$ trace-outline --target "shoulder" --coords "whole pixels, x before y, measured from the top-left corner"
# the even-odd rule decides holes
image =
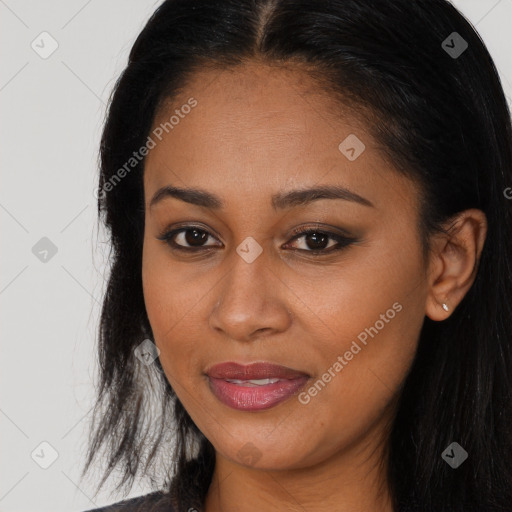
[[[149,494],[117,502],[100,508],[92,509],[83,512],[175,512],[171,505],[170,494],[165,494],[161,491],[157,491]]]

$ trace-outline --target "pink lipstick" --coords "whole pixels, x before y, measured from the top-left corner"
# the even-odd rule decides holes
[[[309,374],[279,365],[261,362],[244,365],[232,362],[227,362],[212,366],[206,373],[209,378],[210,388],[215,396],[224,404],[238,410],[253,411],[266,409],[275,406],[298,392],[310,378]]]

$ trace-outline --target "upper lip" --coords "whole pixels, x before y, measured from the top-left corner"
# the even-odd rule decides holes
[[[225,362],[214,365],[207,370],[206,374],[213,378],[246,380],[272,378],[293,379],[304,376],[309,377],[307,373],[277,364],[265,362],[257,362],[245,365],[234,362]]]

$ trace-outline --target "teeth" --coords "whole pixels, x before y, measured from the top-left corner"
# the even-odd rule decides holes
[[[244,386],[262,386],[274,383],[279,381],[283,379],[275,378],[267,378],[265,379],[242,380],[236,379],[224,379],[228,382],[229,382]]]

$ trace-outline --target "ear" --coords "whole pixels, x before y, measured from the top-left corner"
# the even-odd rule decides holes
[[[471,287],[475,279],[481,254],[487,233],[487,220],[483,211],[476,209],[469,209],[459,213],[445,224],[446,233],[433,235],[432,250],[429,259],[429,280],[425,314],[434,321],[440,321],[449,317]]]

